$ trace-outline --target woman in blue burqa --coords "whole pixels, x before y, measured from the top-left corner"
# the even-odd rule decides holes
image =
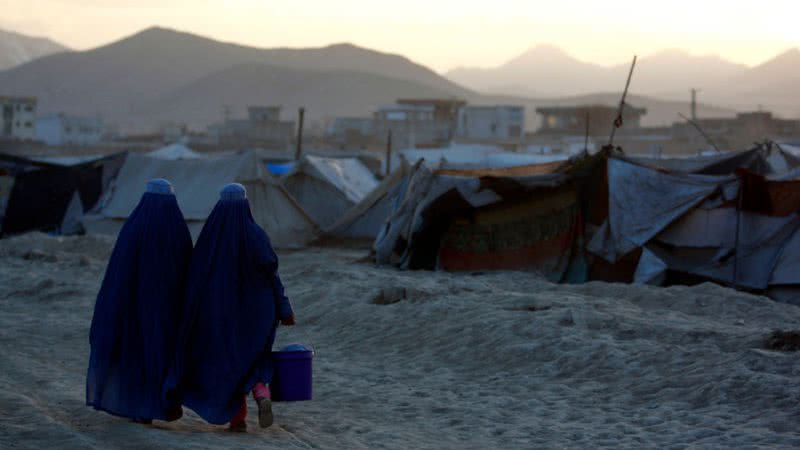
[[[185,284],[192,251],[192,239],[169,182],[161,178],[147,182],[146,191],[118,235],[96,302],[90,332],[91,351],[86,386],[86,403],[96,409],[144,423],[154,420],[175,420],[182,415],[180,402],[163,400],[163,387],[175,354],[185,294]]]
[[[269,427],[273,420],[269,388],[272,377],[271,351],[278,323],[294,325],[294,315],[278,274],[278,259],[264,230],[254,222],[244,187],[235,183],[224,186],[220,198],[205,224],[194,249],[187,288],[186,307],[179,349],[166,391],[167,397],[181,397],[184,404],[212,424],[229,423],[232,431],[246,431],[246,396],[251,390],[258,405],[260,426]]]

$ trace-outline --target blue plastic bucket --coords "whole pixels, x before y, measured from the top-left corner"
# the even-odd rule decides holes
[[[276,352],[272,352],[273,362],[273,378],[270,387],[272,401],[304,401],[312,399],[312,372],[313,350],[301,344],[291,344]]]

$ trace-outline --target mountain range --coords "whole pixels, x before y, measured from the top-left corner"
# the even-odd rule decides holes
[[[741,109],[756,109],[759,104],[785,115],[800,116],[800,94],[797,89],[800,84],[800,49],[793,48],[753,68],[734,63],[713,55],[696,56],[682,50],[666,50],[638,59],[631,83],[631,91],[643,95],[674,100],[688,101],[690,88],[698,88],[704,101]],[[607,67],[582,61],[551,45],[539,45],[499,66],[492,68],[456,68],[444,74],[450,79],[462,85],[478,91],[512,95],[525,95],[537,97],[558,97],[621,90],[630,68],[630,63]]]
[[[628,67],[608,69],[573,59],[555,47],[540,47],[508,63],[502,70],[482,70],[478,78],[461,77],[456,70],[445,77],[402,56],[374,51],[349,44],[338,44],[317,48],[256,48],[218,41],[201,36],[154,26],[113,43],[85,51],[69,51],[48,55],[0,72],[0,95],[30,95],[39,98],[39,113],[64,112],[85,115],[101,115],[127,132],[147,132],[160,122],[177,121],[198,128],[222,120],[224,109],[230,109],[236,117],[244,114],[248,105],[283,105],[286,118],[293,118],[297,107],[304,106],[311,121],[338,116],[368,116],[378,107],[404,97],[460,98],[475,104],[518,104],[526,107],[529,130],[538,127],[535,107],[593,102],[616,105]],[[679,119],[678,112],[688,113],[688,94],[681,81],[662,73],[687,57],[682,52],[665,52],[658,58],[644,58],[633,79],[631,103],[649,109],[642,122],[646,125],[665,125]],[[741,77],[754,77],[749,83],[755,94],[767,98],[774,85],[762,80],[794,67],[794,57],[790,54],[783,59],[751,69],[719,60],[688,63],[686,77],[699,72],[725,80],[732,71]],[[701,116],[731,116],[734,109],[700,103],[697,110]],[[668,100],[643,95],[645,74],[653,72],[651,84]],[[670,99],[668,92],[674,89],[684,93]],[[524,73],[534,73],[542,82],[524,77]],[[795,94],[790,84],[783,95]],[[515,89],[497,89],[505,83]],[[514,77],[493,77],[502,72]]]
[[[68,51],[69,49],[62,45],[46,38],[33,37],[9,31],[0,30],[0,71],[17,66],[41,57],[60,52]]]

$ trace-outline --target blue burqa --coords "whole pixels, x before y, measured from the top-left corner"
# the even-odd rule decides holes
[[[218,202],[206,222],[196,244],[193,254],[187,288],[186,307],[181,334],[181,342],[166,392],[168,397],[181,397],[184,404],[212,424],[227,424],[241,406],[243,398],[257,382],[269,383],[272,378],[271,350],[278,321],[293,315],[278,274],[278,259],[265,232],[254,222],[243,185],[232,184],[225,187]]]
[[[171,364],[177,344],[181,313],[185,296],[185,283],[192,250],[191,236],[170,185],[166,180],[151,180],[139,203],[120,231],[97,297],[90,332],[91,351],[86,386],[86,403],[96,409],[137,420],[171,420],[180,415],[180,404],[163,400],[163,386]]]

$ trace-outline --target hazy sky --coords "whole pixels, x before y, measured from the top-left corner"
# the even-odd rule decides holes
[[[263,47],[286,46],[319,46],[339,42],[349,42],[374,49],[403,54],[440,72],[461,65],[493,66],[503,62],[536,44],[551,43],[561,47],[580,59],[608,65],[629,61],[633,53],[643,56],[664,48],[684,48],[695,54],[717,54],[731,60],[751,65],[759,63],[791,47],[800,47],[800,0],[725,1],[713,0],[668,0],[657,2],[644,0],[594,1],[560,0],[488,0],[484,1],[452,0],[298,0],[294,1],[246,0],[0,0],[0,28],[52,38],[76,49],[85,49],[107,43],[155,24],[205,35],[221,40]]]

